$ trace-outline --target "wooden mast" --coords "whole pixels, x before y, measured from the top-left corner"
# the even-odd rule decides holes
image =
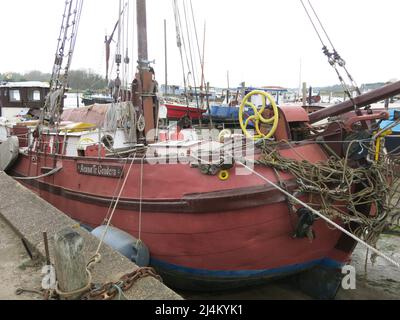
[[[150,68],[150,63],[148,60],[147,31],[146,4],[146,0],[137,0],[137,16],[138,38],[138,67],[139,73],[137,76],[137,80],[139,84],[137,92],[140,96],[141,105],[139,106],[144,115],[145,123],[145,134],[148,142],[150,143],[156,141],[155,132],[155,123],[157,120],[155,117],[154,102],[153,98],[155,89],[155,83],[153,80],[154,76],[154,72],[152,68]]]

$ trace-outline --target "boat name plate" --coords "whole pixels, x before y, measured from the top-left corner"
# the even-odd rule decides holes
[[[124,175],[123,167],[121,166],[102,165],[96,164],[78,163],[77,166],[77,170],[79,174],[92,176],[96,176],[114,178],[120,178]]]

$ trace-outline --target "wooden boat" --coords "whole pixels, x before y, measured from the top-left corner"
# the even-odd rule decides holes
[[[199,120],[204,116],[202,115],[208,111],[206,110],[189,106],[189,107],[184,105],[171,103],[165,103],[165,105],[167,109],[167,116],[168,120],[179,120],[186,116],[191,120]]]
[[[318,221],[314,228],[318,239],[312,243],[307,239],[293,239],[294,227],[298,222],[298,216],[289,214],[285,196],[253,174],[248,176],[237,176],[232,173],[230,180],[222,181],[216,176],[205,175],[188,164],[151,165],[151,159],[147,159],[143,166],[140,157],[134,163],[121,199],[112,221],[113,225],[144,241],[151,253],[151,265],[157,268],[167,282],[174,287],[193,290],[227,289],[257,284],[269,279],[283,277],[318,266],[329,266],[338,269],[349,260],[355,243],[337,230],[333,230],[323,221]],[[90,145],[83,156],[62,154],[58,151],[46,148],[47,142],[56,141],[56,137],[43,135],[43,141],[33,150],[22,149],[18,161],[9,172],[12,176],[23,178],[41,176],[56,166],[62,169],[55,175],[35,180],[21,180],[23,184],[71,217],[85,225],[95,227],[102,224],[113,201],[121,176],[128,175],[126,159],[97,157],[97,149]],[[313,162],[326,160],[327,156],[321,148],[312,143],[305,143],[293,149],[282,149],[282,155],[300,160],[304,157]],[[258,167],[257,172],[277,183],[278,178],[271,168]],[[69,135],[66,141],[60,140],[58,150],[66,149],[63,144],[73,145],[74,135]],[[284,182],[293,189],[296,183],[289,175]],[[140,184],[143,171],[143,194],[140,198]],[[302,117],[306,117],[301,110],[297,110]],[[74,140],[83,140],[83,134]],[[338,243],[345,243],[344,248]]]
[[[300,216],[290,210],[285,196],[259,176],[284,185],[292,192],[298,185],[294,177],[284,173],[278,176],[272,168],[258,165],[246,175],[238,175],[236,170],[244,168],[238,163],[227,166],[221,161],[205,169],[196,161],[196,150],[211,145],[209,141],[185,138],[196,134],[192,131],[182,131],[183,140],[169,133],[169,141],[156,143],[155,97],[147,94],[154,87],[153,76],[147,65],[145,4],[145,0],[137,0],[139,40],[139,72],[133,84],[132,100],[121,104],[127,114],[136,108],[145,122],[144,128],[129,118],[133,130],[127,135],[124,123],[114,132],[109,132],[104,127],[107,116],[95,106],[89,110],[69,110],[69,112],[83,112],[81,121],[94,124],[98,129],[76,131],[34,128],[14,126],[9,133],[19,129],[20,157],[7,172],[49,202],[82,224],[97,227],[109,219],[110,207],[115,203],[119,190],[121,194],[112,221],[112,225],[143,241],[150,250],[151,258],[150,263],[171,287],[189,290],[223,290],[261,284],[268,280],[280,278],[306,271],[312,276],[307,280],[309,292],[320,298],[334,298],[340,284],[341,267],[348,263],[357,242],[320,219],[313,226],[316,237],[312,242],[306,237],[292,237],[302,224]],[[279,152],[283,157],[301,161],[305,159],[313,163],[327,160],[330,155],[320,144],[305,140],[296,132],[299,127],[307,129],[310,125],[328,117],[347,113],[355,108],[351,103],[347,102],[309,115],[302,107],[279,108],[275,118],[279,120],[274,137],[275,141],[291,141],[279,147]],[[361,107],[388,96],[400,94],[400,82],[356,98],[357,107]],[[334,143],[349,132],[347,126],[328,128],[326,135],[340,155],[344,156],[341,147]],[[386,114],[362,112],[345,116],[352,122],[363,121],[367,122],[385,118]],[[223,148],[223,144],[215,143],[210,152]],[[171,153],[181,160],[175,164],[171,160]],[[364,212],[367,216],[371,208],[365,208]],[[124,180],[126,188],[120,189]],[[223,176],[217,174],[227,170]],[[143,136],[148,138],[143,144]],[[347,228],[341,221],[336,221]]]
[[[27,187],[76,220],[94,227],[102,224],[112,203],[121,177],[128,175],[127,184],[112,221],[113,225],[143,240],[151,251],[151,263],[164,277],[167,283],[175,287],[193,290],[205,290],[226,289],[261,283],[267,279],[283,277],[317,267],[326,267],[330,270],[338,270],[349,261],[356,242],[339,231],[331,229],[324,221],[317,221],[314,227],[317,238],[312,243],[307,239],[293,239],[293,233],[300,218],[290,214],[285,197],[279,191],[268,185],[256,175],[240,176],[234,174],[235,167],[231,169],[231,178],[224,182],[216,176],[205,175],[188,164],[152,164],[152,159],[148,158],[143,163],[139,155],[133,163],[132,171],[128,171],[129,159],[104,157],[105,149],[103,145],[99,159],[96,143],[97,132],[77,132],[66,135],[43,135],[43,141],[37,143],[34,149],[27,148],[26,140],[20,139],[21,149],[19,158],[9,172],[13,176],[23,178],[40,176],[56,167],[61,168],[59,172],[49,177],[20,181]],[[322,147],[311,142],[305,141],[280,150],[282,156],[300,160],[304,158],[312,162],[324,161],[329,157]],[[276,135],[276,139],[292,139],[291,127],[300,122],[306,123],[311,120],[303,108],[280,108],[282,124]],[[256,172],[277,183],[279,179],[272,169],[260,166],[255,168]],[[75,144],[83,139],[94,139],[81,154]],[[291,176],[284,175],[284,183],[292,190],[297,185]],[[337,108],[321,110],[331,114],[336,113]],[[327,277],[326,284],[332,285],[333,278]],[[68,154],[73,146],[75,146],[75,155]],[[396,83],[396,92],[400,90],[400,83]],[[140,189],[143,172],[142,198]],[[315,279],[322,275],[315,272]]]
[[[90,94],[88,95],[84,95],[82,98],[82,103],[86,106],[88,106],[96,104],[109,104],[114,102],[114,98],[110,96],[106,95],[96,94]]]

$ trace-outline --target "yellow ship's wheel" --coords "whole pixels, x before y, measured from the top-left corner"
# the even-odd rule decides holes
[[[262,91],[252,91],[244,98],[240,107],[239,113],[239,117],[240,125],[244,133],[248,138],[252,138],[255,140],[264,139],[268,139],[272,137],[275,133],[278,127],[279,119],[279,111],[275,101],[269,93]],[[251,101],[251,97],[259,95],[262,97],[262,105],[260,109],[255,106]],[[271,112],[273,113],[272,117],[268,119],[264,118],[264,113],[267,108],[267,99],[270,103],[272,108]],[[244,121],[245,110],[246,106],[250,106],[254,113],[255,114],[250,116]],[[254,136],[249,133],[248,128],[250,121],[254,122],[254,126],[256,133]],[[267,133],[263,133],[261,129],[260,125],[272,125],[272,127]]]

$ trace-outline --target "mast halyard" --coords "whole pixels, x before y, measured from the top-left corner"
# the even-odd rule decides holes
[[[119,27],[121,23],[121,19],[127,7],[127,4],[125,4],[123,9],[121,10],[119,15],[118,20],[115,25],[113,31],[110,36],[105,35],[106,54],[106,79],[105,77],[107,84],[109,81],[109,63],[111,52],[111,44],[114,38],[115,33]]]

